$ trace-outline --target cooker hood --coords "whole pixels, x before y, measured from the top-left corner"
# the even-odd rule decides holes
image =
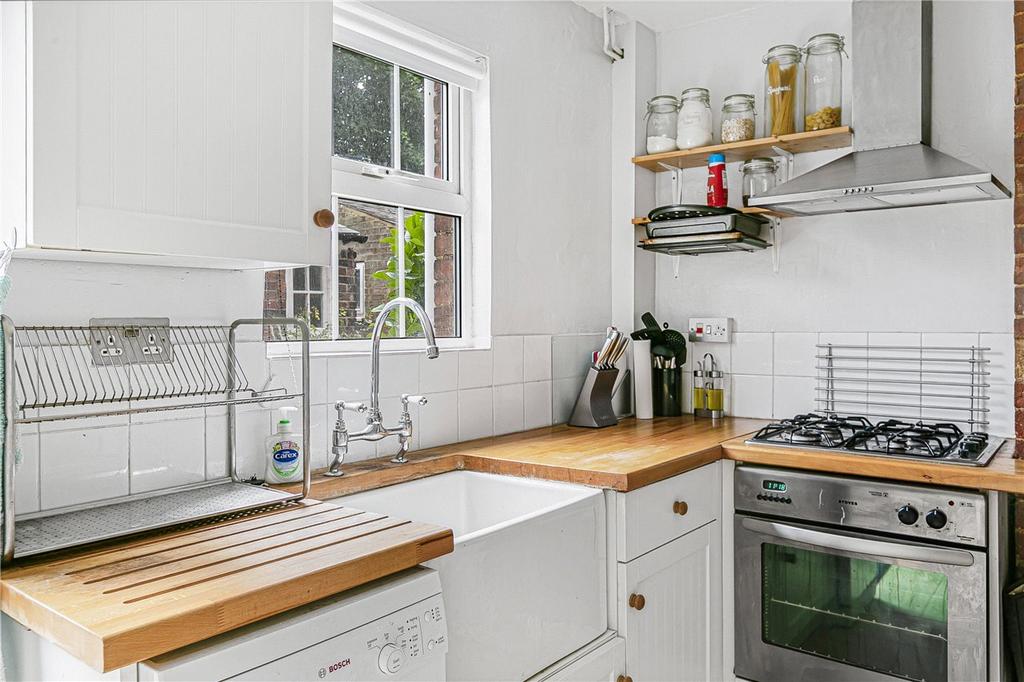
[[[794,215],[811,215],[1005,198],[1011,193],[990,173],[930,147],[931,102],[931,2],[853,0],[851,51],[858,63],[852,68],[854,152],[795,178],[748,202],[752,205]]]

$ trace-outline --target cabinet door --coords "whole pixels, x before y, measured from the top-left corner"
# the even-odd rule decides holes
[[[721,607],[721,539],[718,521],[714,521],[628,563],[619,565],[620,634],[626,638],[626,673],[636,682],[652,682],[658,680],[694,681],[698,680],[711,682],[722,679],[721,660],[722,632]]]
[[[208,2],[121,1],[43,2],[29,4],[30,104],[30,246],[111,252],[240,259],[254,262],[327,264],[330,233],[313,225],[314,211],[330,207],[332,5],[328,2]]]

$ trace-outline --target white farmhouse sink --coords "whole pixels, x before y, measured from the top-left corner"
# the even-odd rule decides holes
[[[605,506],[602,491],[580,486],[471,472],[457,471],[334,499],[337,504],[453,528],[456,551],[426,564],[440,571],[449,632],[448,680],[523,680],[599,636],[607,629]]]

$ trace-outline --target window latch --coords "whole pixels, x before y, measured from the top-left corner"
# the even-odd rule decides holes
[[[380,178],[385,178],[393,175],[394,170],[389,168],[372,165],[364,165],[361,169],[361,174],[369,177]]]

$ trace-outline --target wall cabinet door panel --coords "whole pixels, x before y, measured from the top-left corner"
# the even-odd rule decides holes
[[[29,112],[29,245],[34,247],[288,263],[328,263],[330,233],[312,225],[314,211],[330,207],[332,4],[321,2],[147,2],[131,1],[41,2],[27,6]]]
[[[619,567],[620,634],[626,638],[626,673],[636,682],[649,682],[657,680],[698,681],[711,682],[722,679],[721,660],[721,553],[719,521],[714,521]]]

